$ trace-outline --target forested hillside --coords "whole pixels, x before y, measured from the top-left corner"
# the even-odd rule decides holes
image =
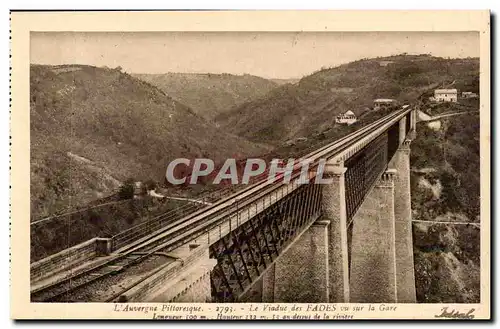
[[[479,113],[472,113],[442,119],[440,126],[419,123],[417,139],[411,145],[411,163],[412,169],[411,182],[413,219],[425,222],[415,222],[413,228],[416,283],[418,302],[479,303],[480,276],[480,194]],[[460,224],[433,223],[434,221],[455,222]],[[474,225],[466,223],[478,223]]]
[[[48,66],[32,65],[30,75],[31,172],[31,218],[37,218],[72,208],[114,193],[121,183],[129,177],[139,180],[152,179],[162,183],[168,161],[178,157],[210,157],[216,161],[232,156],[236,157],[262,153],[263,148],[245,140],[222,131],[199,116],[188,107],[172,99],[159,89],[120,70],[77,65],[59,66]]]
[[[266,96],[254,101],[245,103],[228,113],[214,118],[218,123],[229,131],[254,141],[276,144],[288,139],[319,133],[334,126],[335,115],[351,110],[357,114],[372,106],[375,98],[394,98],[403,103],[415,103],[422,94],[439,86],[444,86],[475,91],[478,87],[479,59],[447,59],[434,57],[427,55],[399,55],[389,57],[360,60],[336,67],[322,70],[303,78],[296,84],[286,84],[270,91]]]

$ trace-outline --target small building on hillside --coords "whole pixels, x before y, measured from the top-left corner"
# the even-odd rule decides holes
[[[397,105],[397,101],[393,99],[375,99],[374,102],[374,110],[377,110],[389,108]]]
[[[348,111],[342,114],[340,114],[336,117],[335,122],[341,124],[345,124],[350,125],[356,122],[357,120],[357,119],[354,113],[350,110],[348,110]]]
[[[379,65],[382,67],[387,67],[389,65],[394,63],[394,61],[385,60],[383,61],[379,61]]]
[[[477,98],[478,96],[478,94],[476,93],[465,91],[467,92],[462,92],[462,98]]]
[[[134,196],[143,194],[144,190],[143,187],[143,183],[141,181],[138,181],[134,182]]]
[[[436,89],[434,92],[434,100],[437,102],[457,102],[458,94],[458,93],[457,89]]]
[[[284,145],[289,146],[293,146],[297,144],[298,143],[305,142],[309,139],[305,137],[299,137],[294,139],[290,139],[286,141],[285,141]]]

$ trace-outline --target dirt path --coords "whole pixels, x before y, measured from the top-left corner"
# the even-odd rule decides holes
[[[205,205],[212,205],[212,203],[200,200],[187,198],[177,197],[173,197],[165,196],[165,198],[173,200],[185,201],[189,202],[202,204]]]
[[[464,114],[471,113],[475,113],[480,111],[460,111],[458,112],[446,113],[435,116],[431,116],[428,118],[419,118],[418,122],[429,122],[439,120],[443,118]]]

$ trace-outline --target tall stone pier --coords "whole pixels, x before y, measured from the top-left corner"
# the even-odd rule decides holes
[[[387,170],[379,179],[362,204],[353,219],[353,225],[351,257],[350,290],[350,301],[356,303],[392,303],[397,302],[396,271],[395,231],[394,208],[394,178],[396,174],[396,170]]]
[[[395,154],[389,166],[397,171],[394,180],[394,201],[395,223],[396,264],[397,290],[397,298],[399,303],[416,303],[416,297],[413,252],[411,210],[410,171],[410,140],[405,140]]]
[[[263,300],[276,302],[301,303],[323,303],[328,302],[328,282],[329,278],[328,271],[328,230],[330,221],[318,220],[313,223],[281,257],[276,262],[274,266],[264,275],[263,282]],[[271,290],[273,293],[273,298],[271,298]],[[274,288],[270,287],[273,283]]]
[[[323,185],[322,217],[311,225],[278,259],[266,272],[258,283],[261,287],[262,302],[301,302],[305,303],[316,302],[320,303],[333,302],[349,302],[349,281],[348,244],[346,218],[345,185],[344,175],[347,169],[342,164],[336,163],[327,163],[323,177],[331,183]]]
[[[345,173],[347,169],[340,163],[328,163],[325,169],[325,174],[326,178],[331,179],[332,183],[323,185],[323,203],[322,208],[323,214],[323,218],[330,221],[328,233],[328,245],[329,285],[329,302],[346,303],[350,301],[349,274],[348,245],[347,226],[345,188]]]

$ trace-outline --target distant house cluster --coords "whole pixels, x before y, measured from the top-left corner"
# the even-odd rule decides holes
[[[356,122],[357,120],[357,118],[354,113],[350,110],[346,111],[348,112],[342,113],[340,114],[336,117],[335,122],[339,124],[345,124],[350,125]]]
[[[458,100],[458,96],[459,94],[457,89],[436,89],[434,92],[434,96],[429,98],[431,101],[436,102],[457,102]],[[479,94],[468,91],[465,91],[461,93],[461,97],[464,98],[477,98]]]

